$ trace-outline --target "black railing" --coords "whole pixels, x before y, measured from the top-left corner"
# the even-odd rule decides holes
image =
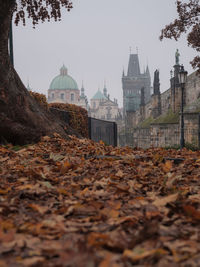
[[[97,119],[89,117],[88,118],[88,135],[91,140],[98,142],[101,140],[106,144],[108,145],[117,146],[117,124],[114,122]],[[58,116],[61,120],[70,125],[70,116],[68,111],[61,110],[54,108],[50,108],[50,110],[54,115]]]
[[[106,144],[108,145],[117,146],[117,124],[114,122],[97,119],[89,117],[88,120],[89,138],[93,140],[94,141],[98,142],[101,140]]]

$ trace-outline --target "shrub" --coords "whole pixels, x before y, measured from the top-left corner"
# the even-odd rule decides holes
[[[46,97],[44,94],[42,94],[35,92],[29,91],[30,95],[42,106],[46,109],[48,109],[48,105]]]
[[[87,110],[86,110],[83,108],[76,105],[70,104],[56,103],[52,103],[48,105],[50,106],[48,107],[53,108],[66,111],[69,115],[69,123],[70,127],[77,131],[81,136],[88,138],[88,115]]]

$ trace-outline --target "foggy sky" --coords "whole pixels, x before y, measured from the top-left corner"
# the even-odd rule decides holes
[[[170,71],[175,63],[175,52],[178,47],[181,55],[179,63],[184,64],[186,70],[190,73],[193,71],[189,63],[195,55],[195,51],[187,46],[187,42],[184,36],[179,42],[166,39],[160,43],[159,39],[160,31],[164,26],[172,21],[176,16],[175,0],[72,0],[74,8],[69,12],[63,9],[61,22],[40,23],[34,30],[29,20],[25,28],[21,24],[17,27],[14,26],[14,53],[15,67],[25,85],[29,82],[31,88],[35,91],[46,94],[52,79],[59,74],[59,69],[64,63],[68,69],[68,73],[76,80],[80,90],[83,79],[86,94],[89,99],[95,94],[99,87],[102,91],[104,84],[104,80],[106,80],[106,85],[111,98],[117,98],[122,107],[122,86],[121,79],[123,67],[127,73],[129,54],[129,47],[132,46],[132,53],[136,53],[136,47],[138,47],[141,72],[145,68],[148,63],[153,83],[153,73],[156,68],[160,70],[161,91],[163,92],[169,88]]]

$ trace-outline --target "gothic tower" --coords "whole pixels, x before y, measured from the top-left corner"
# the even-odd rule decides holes
[[[153,94],[151,98],[152,106],[152,114],[153,118],[156,118],[161,115],[161,100],[160,85],[159,72],[157,69],[154,73],[153,91]]]
[[[140,109],[141,95],[140,97],[141,92],[141,88],[144,87],[144,89],[145,103],[149,102],[150,98],[151,83],[151,79],[149,70],[148,65],[144,73],[141,73],[140,68],[138,54],[130,54],[128,68],[127,75],[126,74],[125,76],[124,71],[122,76],[123,96],[123,112],[124,118],[129,113],[135,112],[135,111]]]

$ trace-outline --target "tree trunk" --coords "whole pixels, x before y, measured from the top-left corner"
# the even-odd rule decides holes
[[[8,52],[8,39],[10,26],[15,0],[0,0],[0,72],[0,143],[5,142],[16,144],[23,144],[32,143],[38,141],[42,135],[50,135],[56,132],[60,134],[64,137],[68,137],[64,130],[64,125],[52,114],[39,105],[30,95],[11,64]]]

